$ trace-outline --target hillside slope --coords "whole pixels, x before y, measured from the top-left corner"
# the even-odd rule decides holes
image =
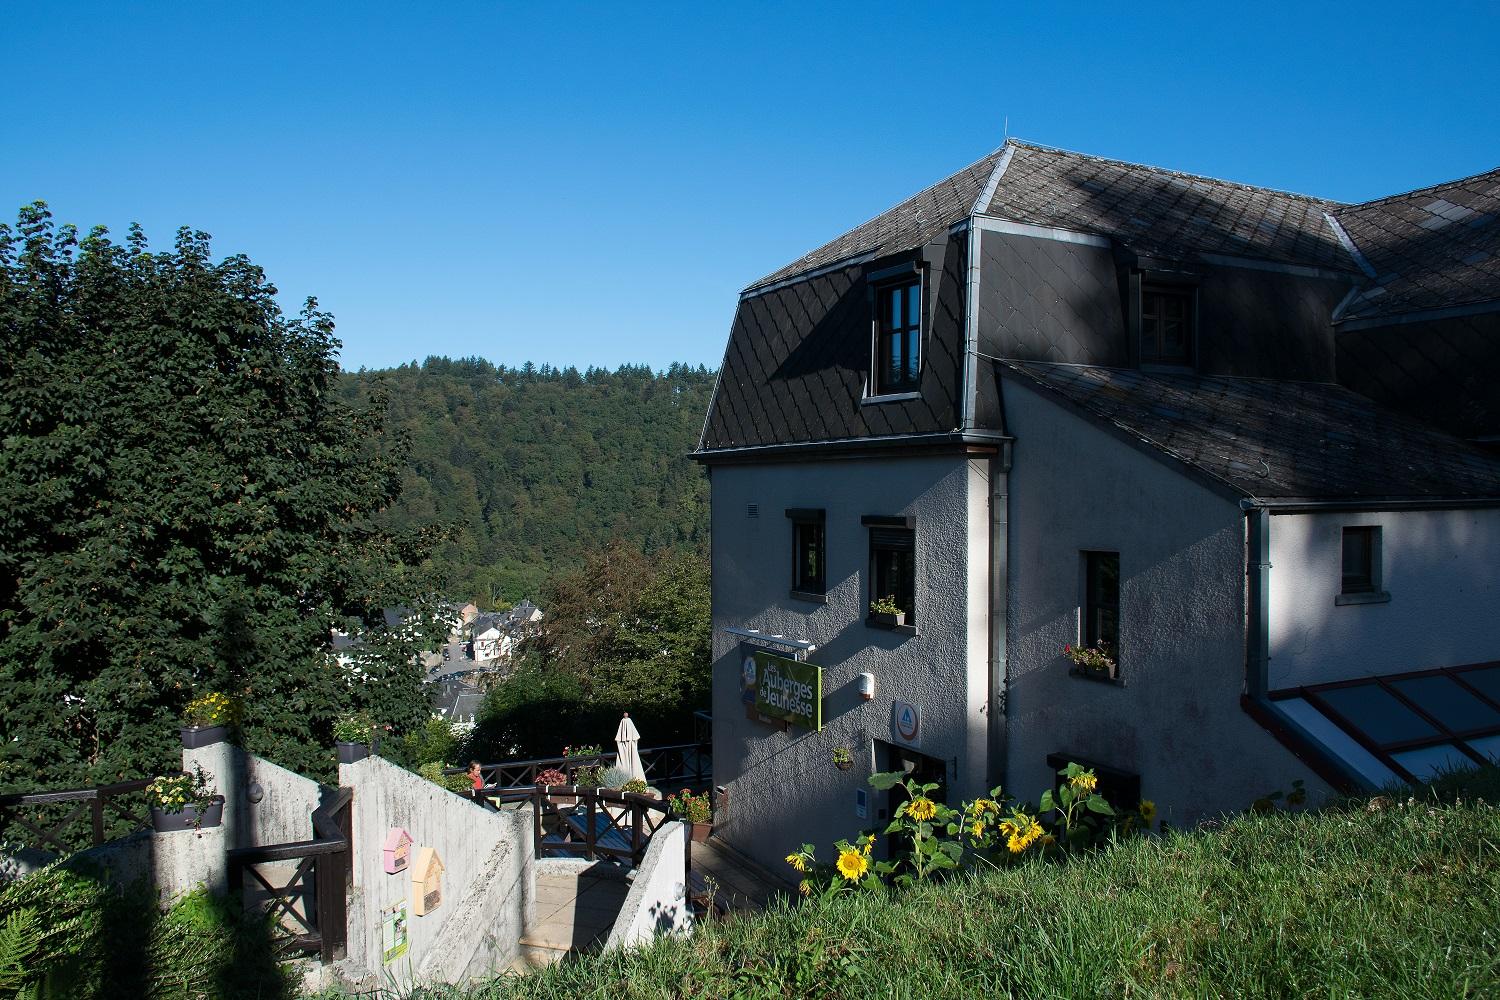
[[[421,364],[344,374],[340,392],[352,402],[382,388],[388,395],[389,431],[408,436],[412,451],[400,499],[386,517],[391,528],[451,525],[449,538],[438,545],[434,557],[449,596],[486,602],[498,596],[509,601],[537,594],[541,581],[553,570],[577,568],[584,556],[615,537],[647,552],[675,546],[707,546],[707,482],[702,471],[684,456],[695,447],[715,377],[707,368],[676,365],[659,374],[644,366],[624,366],[613,371],[496,366],[481,359],[430,358]]]
[[[503,979],[452,997],[626,1000],[638,998],[870,998],[1081,997],[1500,996],[1500,810],[1482,801],[1436,806],[1415,801],[1310,813],[1244,816],[1216,831],[1139,840],[1063,866],[1032,862],[1014,868],[967,875],[903,893],[861,893],[702,928],[691,940],[661,941],[648,949],[587,958],[521,979]]]

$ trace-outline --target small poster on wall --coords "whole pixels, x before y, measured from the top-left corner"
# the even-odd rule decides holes
[[[404,899],[387,907],[382,910],[382,944],[383,962],[388,964],[405,954],[408,949],[408,903]]]

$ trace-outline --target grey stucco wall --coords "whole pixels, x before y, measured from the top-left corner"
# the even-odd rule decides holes
[[[311,814],[321,803],[322,787],[318,782],[258,757],[228,741],[182,752],[183,768],[189,771],[197,764],[210,776],[219,793],[225,795],[224,828],[228,845],[236,848],[303,841],[313,838]],[[252,786],[258,786],[261,800],[252,803],[247,793]]]
[[[1500,660],[1500,640],[1494,626],[1500,596],[1500,509],[1472,510],[1297,514],[1270,518],[1270,685],[1273,689],[1369,675]],[[1343,526],[1379,525],[1382,539],[1383,589],[1392,596],[1388,603],[1335,605],[1341,587]]]
[[[882,797],[871,794],[868,819],[856,818],[855,796],[874,766],[874,740],[893,742],[892,705],[896,698],[921,705],[923,734],[920,752],[949,763],[949,792],[968,796],[983,790],[986,770],[984,705],[988,682],[986,613],[970,607],[972,593],[986,594],[987,547],[974,559],[970,551],[975,491],[984,512],[988,460],[952,455],[714,468],[712,475],[714,654],[714,781],[728,790],[727,808],[715,817],[715,833],[773,871],[784,871],[783,857],[805,841],[822,845],[877,824]],[[824,729],[816,734],[794,728],[786,732],[748,719],[740,697],[740,640],[721,631],[726,625],[753,628],[813,642],[820,647],[809,659],[823,668]],[[860,524],[863,514],[914,515],[917,542],[916,591],[918,636],[910,637],[867,627],[868,529]],[[827,602],[817,604],[791,598],[791,522],[784,516],[787,508],[823,508],[826,512]],[[837,745],[852,748],[856,764],[848,773],[834,769],[830,753]],[[862,702],[854,685],[861,671],[876,676],[874,700]],[[759,517],[747,517],[747,505],[758,504]]]
[[[1009,487],[1010,561],[1006,790],[1032,800],[1054,780],[1046,755],[1064,753],[1140,774],[1143,792],[1172,823],[1189,823],[1207,814],[1241,810],[1260,795],[1302,778],[1316,799],[1329,789],[1239,707],[1244,677],[1244,521],[1237,505],[1010,378],[1002,383],[1008,428],[1016,437]],[[1062,647],[1078,641],[1083,550],[1119,551],[1121,570],[1121,687],[1070,676]]]
[[[349,902],[348,956],[342,975],[354,983],[384,982],[388,975],[404,988],[418,981],[454,983],[500,972],[518,955],[520,933],[532,917],[535,903],[533,834],[530,811],[491,811],[376,756],[361,761],[339,767],[340,784],[354,788],[354,885]],[[432,915],[415,916],[411,868],[395,874],[384,873],[382,850],[389,829],[400,826],[413,837],[411,864],[415,865],[419,847],[434,847],[447,868],[443,876],[444,902]],[[381,946],[381,909],[404,899],[408,905],[409,951],[388,966],[383,964]]]

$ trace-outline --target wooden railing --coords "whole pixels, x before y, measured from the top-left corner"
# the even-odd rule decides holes
[[[88,846],[95,846],[149,825],[149,807],[143,793],[151,779],[140,779],[84,789],[0,795],[0,831],[9,836],[13,830],[24,831],[23,838],[33,847],[68,854]]]
[[[696,742],[655,748],[643,748],[639,751],[646,780],[650,785],[663,786],[681,785],[697,788],[706,787],[711,780],[711,756],[708,746]],[[596,765],[608,767],[616,763],[618,754],[611,752],[594,755],[544,758],[481,764],[481,774],[487,789],[517,789],[535,786],[539,774],[550,769],[561,771],[573,780],[579,768]],[[447,774],[464,773],[464,767],[445,768]]]
[[[643,861],[652,835],[673,817],[664,801],[650,796],[579,786],[533,786],[473,792],[476,798],[483,798],[500,806],[529,803],[533,812],[535,851],[539,859],[550,853],[578,856],[590,860],[616,860],[636,867]],[[691,872],[691,836],[685,837],[684,880]]]
[[[312,813],[314,840],[234,849],[227,853],[229,886],[246,898],[246,888],[265,894],[262,902],[272,925],[289,931],[280,949],[317,953],[325,964],[343,958],[347,949],[347,895],[352,882],[353,839],[352,832],[352,788],[339,788]],[[277,884],[257,867],[267,863],[298,861],[290,877]]]

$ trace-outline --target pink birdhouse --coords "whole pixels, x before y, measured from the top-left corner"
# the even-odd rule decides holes
[[[390,830],[384,843],[383,854],[384,871],[389,875],[405,870],[408,866],[413,839],[404,828],[397,827]]]

